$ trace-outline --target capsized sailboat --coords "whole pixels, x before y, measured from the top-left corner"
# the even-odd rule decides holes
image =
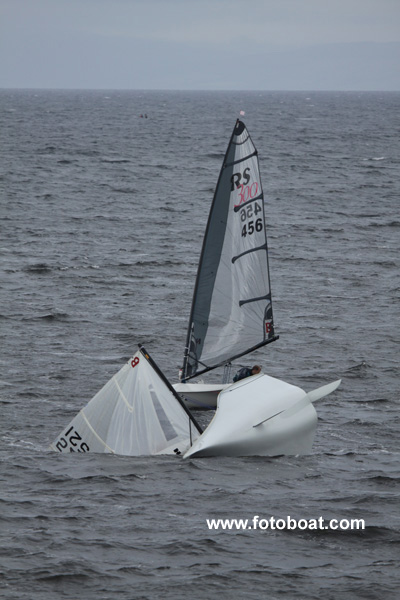
[[[140,347],[139,351],[121,368],[77,415],[53,442],[49,448],[61,452],[84,452],[112,453],[131,456],[173,454],[185,453],[203,430],[144,348]]]
[[[317,419],[313,403],[336,389],[340,380],[306,394],[300,388],[262,374],[247,378],[228,387],[219,394],[218,407],[213,419],[204,432],[201,427],[145,349],[141,346],[139,351],[121,368],[75,417],[50,445],[52,450],[64,453],[79,452],[112,453],[131,456],[170,455],[181,455],[185,458],[216,456],[273,456],[281,454],[305,454],[311,452]]]
[[[278,339],[274,329],[265,218],[265,205],[259,167],[258,153],[244,123],[237,119],[223,162],[210,211],[200,259],[189,321],[182,371],[181,383],[175,384],[173,388],[185,397],[192,408],[215,407],[218,395],[227,386],[199,383],[187,383],[192,379],[220,366],[226,365]]]
[[[184,458],[208,456],[275,456],[281,454],[305,454],[311,451],[318,417],[312,403],[337,389],[339,380],[307,393],[300,388],[263,374],[253,375],[230,385],[216,386],[213,391],[206,384],[186,383],[194,377],[228,363],[278,339],[274,330],[265,225],[264,202],[258,166],[257,152],[243,122],[237,120],[224,161],[211,209],[196,281],[183,366],[182,386],[193,387],[197,406],[201,394],[208,393],[207,403],[218,394],[217,411],[204,433],[181,397],[142,347],[79,413],[51,445],[52,449],[61,452],[101,452],[137,456],[144,455],[181,454]]]

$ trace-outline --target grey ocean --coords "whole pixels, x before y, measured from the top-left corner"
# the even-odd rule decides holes
[[[400,93],[237,93],[4,91],[0,92],[1,279],[0,496],[0,598],[16,600],[93,599],[100,600],[167,599],[393,599],[398,597],[400,544],[399,525],[399,297]],[[344,380],[338,391],[317,404],[319,420],[313,454],[307,457],[182,459],[52,453],[47,447],[83,406],[143,343],[173,383],[178,378],[202,238],[223,155],[240,109],[258,150],[266,204],[275,326],[280,339],[241,364],[258,362],[266,373],[310,390],[340,377]],[[208,530],[206,518],[249,518],[332,519],[365,519],[364,531]],[[219,372],[208,379],[219,381]]]

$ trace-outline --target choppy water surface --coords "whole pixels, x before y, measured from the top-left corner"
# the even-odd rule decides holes
[[[2,580],[0,598],[21,600],[197,598],[396,598],[400,583],[397,568],[400,551],[398,500],[399,466],[399,290],[400,94],[286,93],[64,92],[4,90],[0,92],[1,278],[0,499]],[[141,458],[95,455],[58,455],[48,451],[48,444],[135,350],[141,341],[173,382],[181,362],[199,251],[211,199],[231,130],[241,108],[259,154],[264,189],[268,200],[268,231],[275,320],[280,340],[254,356],[266,372],[309,390],[342,376],[340,391],[318,404],[319,424],[311,457],[181,459],[175,457]],[[209,531],[205,518],[250,518],[365,518],[366,531]]]

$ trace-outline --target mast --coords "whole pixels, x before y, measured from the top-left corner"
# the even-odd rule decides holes
[[[264,198],[259,171],[258,153],[243,122],[238,119],[233,130],[223,162],[210,211],[204,238],[194,291],[187,335],[183,369],[183,381],[229,362],[277,339],[274,333],[266,232]]]
[[[189,417],[189,421],[196,427],[197,431],[201,434],[204,432],[202,428],[192,414],[187,406],[179,395],[175,390],[153,359],[150,356],[145,349],[141,343],[138,346],[141,353],[151,366],[160,378],[165,384]]]

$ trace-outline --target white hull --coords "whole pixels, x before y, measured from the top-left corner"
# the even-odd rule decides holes
[[[190,409],[216,409],[218,396],[221,391],[229,386],[229,384],[214,384],[192,383],[178,383],[173,385],[173,387],[178,394],[182,397]]]
[[[183,458],[214,456],[267,456],[307,454],[311,452],[317,423],[317,415],[312,402],[326,395],[338,387],[340,381],[322,388],[320,393],[316,390],[308,394],[300,388],[271,377],[259,374],[240,381],[228,387],[220,393],[218,400],[218,408],[212,421],[205,431],[185,454]]]

